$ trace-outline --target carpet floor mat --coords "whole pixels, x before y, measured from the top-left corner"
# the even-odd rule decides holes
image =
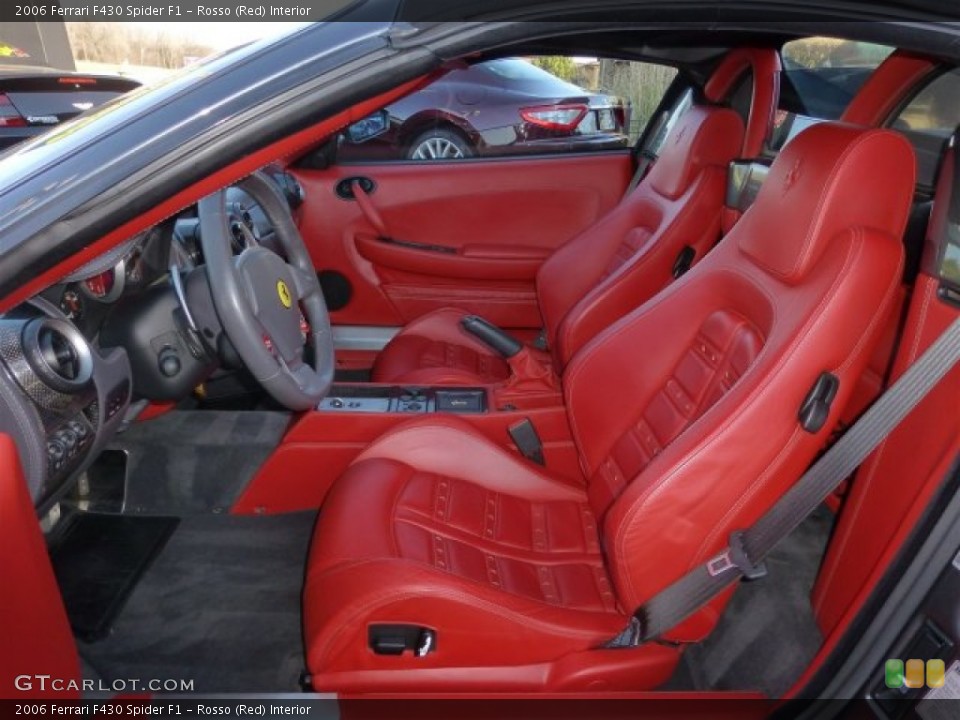
[[[279,444],[290,423],[290,412],[251,412],[193,411],[176,410],[148,421],[136,423],[115,439],[110,448],[126,453],[127,461],[124,513],[182,515],[227,511],[258,470]]]
[[[51,551],[51,561],[60,587],[68,617],[75,635],[82,640],[93,641],[104,637],[141,577],[177,527],[180,519],[165,517],[130,517],[92,513],[77,515],[69,519],[69,525]]]
[[[315,517],[313,512],[273,516],[202,515],[184,518],[162,552],[142,578],[105,640],[79,646],[86,664],[102,678],[174,679],[192,682],[194,693],[260,692],[296,692],[304,663],[301,629],[301,594],[306,558]]]
[[[811,607],[810,595],[833,523],[833,514],[822,506],[781,542],[767,558],[768,576],[755,581],[741,582],[714,631],[704,642],[687,648],[667,689],[682,690],[758,690],[772,697],[781,696],[804,671],[822,643],[822,637]]]

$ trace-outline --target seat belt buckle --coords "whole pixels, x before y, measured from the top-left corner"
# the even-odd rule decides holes
[[[627,625],[617,636],[604,643],[600,648],[607,649],[611,649],[632,648],[640,645],[643,635],[643,622],[635,615],[631,616]]]
[[[541,466],[545,466],[545,459],[541,440],[533,424],[529,418],[524,419],[508,427],[508,433],[522,455],[527,459]]]
[[[768,572],[764,561],[754,563],[749,557],[744,546],[742,531],[734,531],[728,539],[729,546],[727,550],[707,562],[707,571],[711,577],[715,577],[733,569],[737,569],[745,580],[755,580],[766,576]]]

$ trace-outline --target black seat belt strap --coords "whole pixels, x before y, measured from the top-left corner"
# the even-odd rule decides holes
[[[628,626],[616,637],[606,643],[604,647],[631,647],[656,638],[677,625],[734,582],[742,578],[761,577],[764,573],[762,561],[778,542],[791,533],[844,479],[850,475],[960,360],[960,317],[948,328],[818,461],[751,528],[731,534],[728,548],[661,591],[635,611]]]
[[[653,126],[643,134],[644,145],[635,149],[636,168],[623,197],[630,195],[643,179],[658,158],[657,154],[649,147],[660,133],[663,127],[669,120],[670,113],[662,110]]]
[[[637,157],[637,166],[626,191],[625,196],[631,194],[635,188],[639,185],[653,164],[657,160],[657,156],[646,150],[642,150]]]

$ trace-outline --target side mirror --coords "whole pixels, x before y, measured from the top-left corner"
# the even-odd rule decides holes
[[[388,130],[390,122],[389,114],[387,110],[381,110],[349,126],[346,131],[347,139],[352,143],[357,144],[365,142],[384,133]]]

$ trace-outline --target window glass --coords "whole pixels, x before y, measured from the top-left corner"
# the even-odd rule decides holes
[[[645,153],[652,157],[658,157],[669,134],[680,119],[694,103],[694,91],[688,88],[680,97],[673,106],[662,114],[660,123],[646,144],[644,149]]]
[[[954,70],[938,76],[916,95],[893,120],[892,127],[902,132],[913,144],[917,160],[917,178],[919,184],[929,187],[934,186],[936,170],[946,141],[960,123],[960,70]]]
[[[635,144],[676,73],[675,69],[652,64],[605,59],[556,56],[498,58],[453,70],[426,87],[347,129],[338,140],[337,158],[342,163],[361,161],[435,161],[487,157],[609,151],[621,151]]]
[[[781,79],[780,111],[777,116],[772,143],[774,149],[778,149],[803,129],[816,122],[839,119],[850,102],[875,69],[893,52],[894,48],[870,43],[823,37],[811,37],[788,42],[782,48],[783,73]]]

